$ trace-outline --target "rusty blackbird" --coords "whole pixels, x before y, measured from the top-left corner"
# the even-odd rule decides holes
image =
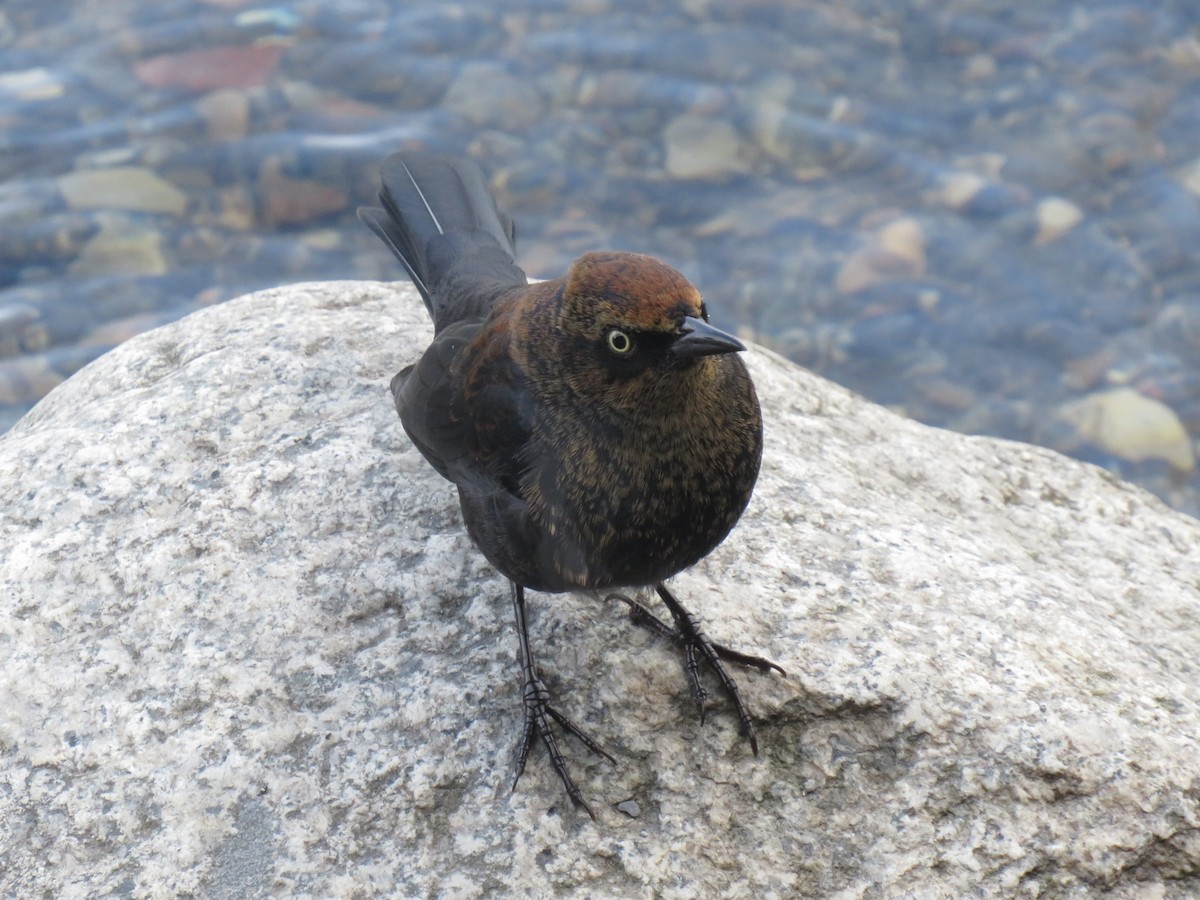
[[[439,473],[457,486],[467,532],[483,554],[511,583],[523,684],[524,728],[516,763],[518,781],[535,738],[540,738],[571,801],[593,815],[566,766],[549,721],[611,761],[611,757],[555,707],[533,661],[526,622],[524,589],[548,592],[654,587],[676,623],[673,629],[623,593],[610,594],[631,605],[634,619],[683,643],[686,672],[703,721],[706,693],[699,675],[701,660],[714,671],[756,755],[758,747],[751,718],[722,660],[783,673],[773,662],[714,643],[662,582],[706,556],[724,539],[747,505],[758,473],[762,449],[761,413],[751,378],[736,352],[746,349],[738,339],[710,325],[702,296],[679,272],[652,257],[626,252],[589,252],[573,263],[564,279],[531,284],[515,261],[515,230],[511,219],[499,211],[478,166],[467,160],[403,151],[389,156],[381,166],[381,208],[361,208],[358,215],[398,257],[423,298],[434,323],[435,338],[419,360],[396,375],[390,386],[403,427],[418,450]]]

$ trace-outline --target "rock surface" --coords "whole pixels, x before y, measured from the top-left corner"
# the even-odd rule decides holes
[[[276,289],[213,308],[125,343],[61,386],[0,441],[0,894],[22,896],[485,896],[691,897],[1069,895],[1189,897],[1200,885],[1200,524],[1099,470],[1030,446],[957,436],[900,419],[761,350],[748,354],[769,423],[764,471],[752,506],[727,543],[675,585],[716,638],[780,661],[789,679],[738,673],[759,725],[762,757],[752,758],[723,705],[700,728],[674,647],[631,625],[617,604],[585,596],[531,595],[531,628],[545,677],[564,708],[619,759],[615,768],[567,740],[570,763],[599,820],[571,809],[540,750],[510,793],[520,705],[507,587],[466,541],[452,493],[405,440],[386,395],[388,377],[422,349],[430,330],[413,292],[394,286],[343,282]]]

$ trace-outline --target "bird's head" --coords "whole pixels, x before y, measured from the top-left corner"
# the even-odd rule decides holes
[[[602,394],[609,405],[644,405],[658,394],[686,392],[689,386],[711,374],[720,356],[746,348],[737,338],[710,325],[703,300],[694,286],[678,271],[653,257],[625,252],[591,252],[580,257],[570,268],[563,286],[558,322],[562,365],[575,392],[584,395]]]

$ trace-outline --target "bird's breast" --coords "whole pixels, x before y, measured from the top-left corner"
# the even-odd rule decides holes
[[[585,573],[586,587],[599,588],[648,584],[660,581],[697,562],[723,540],[745,509],[757,476],[761,454],[761,428],[753,395],[740,411],[723,408],[719,415],[690,414],[630,423],[576,415],[568,428],[540,429],[543,434],[572,435],[538,453],[543,463],[531,471],[531,495],[535,497],[536,516],[577,575]]]

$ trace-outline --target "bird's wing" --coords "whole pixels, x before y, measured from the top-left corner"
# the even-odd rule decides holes
[[[467,527],[475,543],[506,577],[531,589],[560,591],[585,582],[587,570],[582,552],[567,535],[548,530],[526,493],[540,479],[527,477],[531,465],[546,469],[544,453],[534,450],[534,399],[528,383],[507,352],[507,344],[484,324],[459,322],[446,328],[436,337],[420,360],[393,378],[392,390],[403,426],[416,447],[439,473],[457,485]]]
[[[486,492],[500,489],[518,496],[526,445],[530,437],[533,418],[531,392],[509,355],[504,341],[484,332],[486,326],[477,321],[456,323],[440,332],[417,363],[394,377],[391,388],[403,426],[416,447],[442,475],[460,487]]]

